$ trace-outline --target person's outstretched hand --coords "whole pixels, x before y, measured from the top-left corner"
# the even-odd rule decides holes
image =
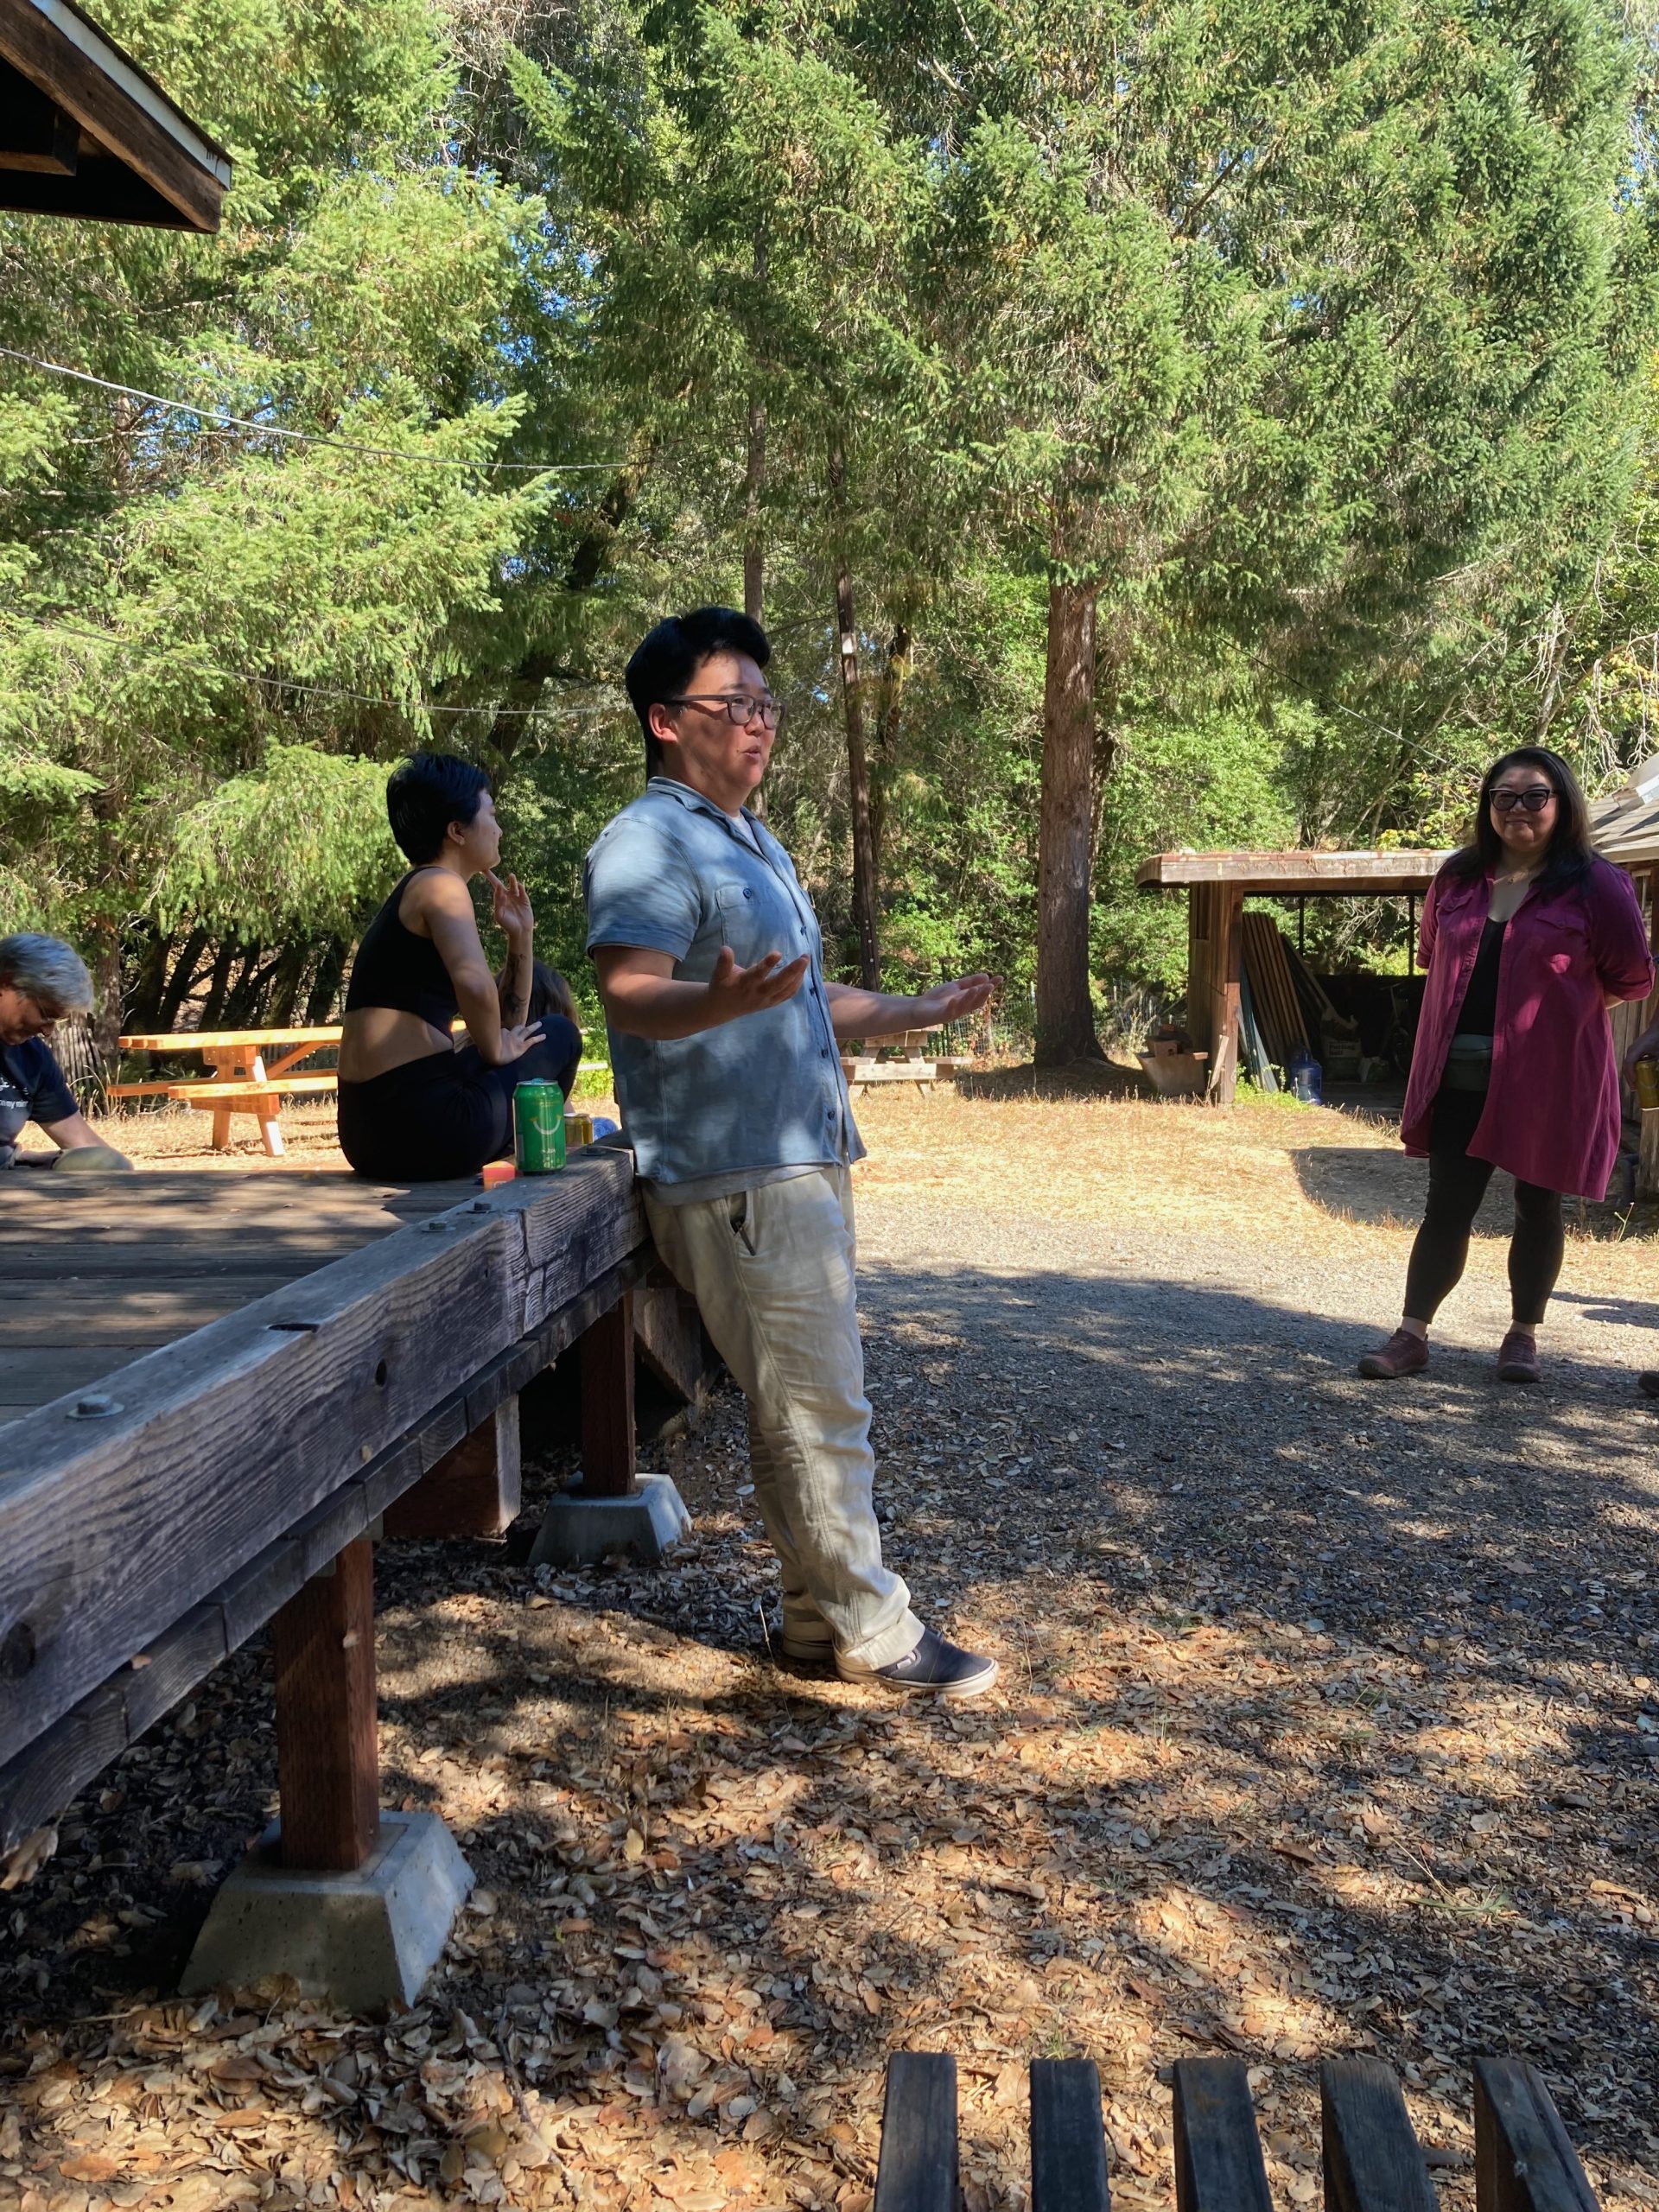
[[[782,1004],[796,993],[809,968],[809,957],[804,955],[783,966],[780,955],[773,951],[747,968],[740,967],[730,947],[722,947],[707,987],[711,1007],[718,1010],[718,1019],[727,1021]]]
[[[935,986],[926,992],[917,995],[914,1002],[918,1014],[914,1027],[932,1029],[963,1019],[979,1011],[1000,988],[1001,979],[982,972]]]
[[[503,1027],[500,1035],[499,1057],[494,1065],[505,1065],[514,1062],[541,1040],[543,1021],[539,1020],[517,1027]]]
[[[517,875],[510,873],[505,881],[493,871],[486,871],[492,893],[493,919],[511,942],[529,938],[534,931],[533,912],[530,900]]]

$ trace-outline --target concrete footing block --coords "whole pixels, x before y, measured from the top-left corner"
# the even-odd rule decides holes
[[[624,1498],[590,1498],[573,1492],[556,1497],[548,1508],[530,1556],[530,1566],[582,1564],[620,1551],[649,1561],[658,1560],[690,1532],[691,1518],[672,1480],[665,1475],[639,1473],[638,1494]]]
[[[305,1872],[282,1866],[276,1822],[221,1887],[198,1938],[180,1986],[185,1995],[225,1984],[245,1987],[265,1975],[291,1975],[304,1995],[317,1996],[350,2012],[368,2013],[390,2003],[411,2005],[435,1965],[475,1878],[442,1821],[435,1814],[391,1812],[382,1814],[378,1844],[364,1866],[352,1872]]]

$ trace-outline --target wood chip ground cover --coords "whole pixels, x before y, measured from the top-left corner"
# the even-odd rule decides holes
[[[719,1398],[699,1432],[646,1456],[674,1474],[697,1516],[695,1541],[664,1567],[530,1576],[502,1546],[385,1546],[378,1561],[386,1802],[441,1810],[481,1885],[420,2005],[380,2024],[339,2018],[278,1986],[187,2004],[165,1993],[217,1880],[273,1809],[268,1655],[246,1649],[71,1808],[51,1861],[0,1900],[0,2208],[569,2205],[656,2212],[868,2205],[886,2051],[904,2044],[957,2054],[969,2212],[1020,2206],[1028,2180],[1023,2066],[1031,2055],[1087,2053],[1102,2067],[1116,2193],[1130,2211],[1170,2200],[1169,2061],[1197,2050],[1238,2051],[1252,2068],[1276,2202],[1301,2208],[1318,2196],[1317,2054],[1372,2050],[1399,2069],[1447,2207],[1472,2203],[1469,2060],[1483,2050],[1525,2054],[1543,2067],[1605,2204],[1659,2205],[1652,2058],[1658,1946],[1655,1422],[1630,1376],[1659,1358],[1651,1223],[1595,1213],[1572,1238],[1541,1392],[1497,1385],[1503,1248],[1483,1236],[1427,1376],[1393,1389],[1357,1382],[1352,1359],[1392,1319],[1421,1182],[1381,1132],[1342,1115],[950,1097],[861,1107],[874,1158],[859,1173],[867,1336],[888,1544],[925,1615],[995,1650],[1005,1671],[992,1699],[952,1714],[778,1670],[768,1653],[775,1576],[752,1508],[737,1402]]]

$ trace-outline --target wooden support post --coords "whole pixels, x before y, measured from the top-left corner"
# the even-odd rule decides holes
[[[329,1570],[310,1580],[276,1614],[272,1622],[283,1864],[315,1871],[353,1871],[363,1864],[375,1846],[379,1825],[372,1540],[365,1535],[346,1546]]]
[[[639,1493],[635,1478],[634,1329],[632,1292],[627,1292],[613,1308],[588,1327],[581,1338],[582,1478],[578,1494],[590,1498],[630,1497]]]
[[[518,1395],[512,1395],[433,1465],[421,1479],[387,1508],[383,1521],[384,1534],[392,1538],[448,1538],[496,1536],[506,1529],[517,1516],[522,1499],[521,1450]]]
[[[1639,1134],[1636,1196],[1645,1202],[1659,1197],[1659,1108],[1638,1108]]]

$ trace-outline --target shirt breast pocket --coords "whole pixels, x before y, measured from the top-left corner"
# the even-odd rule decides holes
[[[1546,972],[1556,976],[1565,976],[1586,969],[1591,963],[1587,923],[1583,914],[1565,905],[1538,915],[1535,924],[1536,950]]]

